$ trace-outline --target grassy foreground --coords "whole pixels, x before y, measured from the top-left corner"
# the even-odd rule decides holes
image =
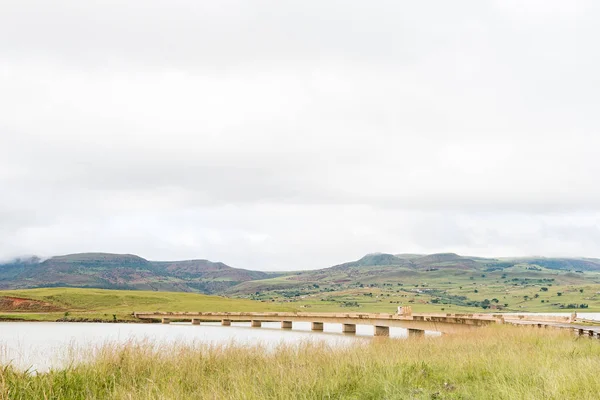
[[[279,347],[273,350],[256,347],[237,347],[177,346],[159,349],[149,344],[131,344],[124,347],[104,347],[92,363],[37,375],[19,372],[7,367],[0,369],[0,399],[259,399],[597,399],[600,392],[600,380],[596,377],[600,368],[600,343],[587,338],[577,338],[564,332],[502,326],[479,329],[469,336],[458,335],[410,340],[381,339],[368,344],[334,349],[319,344]]]

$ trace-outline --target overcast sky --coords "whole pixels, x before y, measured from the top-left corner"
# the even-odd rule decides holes
[[[485,256],[555,255],[600,257],[600,9],[598,1],[551,0],[441,1],[340,1],[56,0],[4,0],[0,2],[0,260],[31,253],[43,256],[90,251],[132,253],[154,260],[206,258],[242,268],[270,270],[312,269],[356,259],[369,252],[451,252]]]

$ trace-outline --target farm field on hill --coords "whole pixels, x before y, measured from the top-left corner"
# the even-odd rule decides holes
[[[582,271],[578,272],[548,269],[543,267],[517,264],[508,268],[498,269],[479,268],[459,269],[452,265],[431,267],[427,269],[417,269],[401,266],[357,266],[308,272],[265,280],[248,281],[225,292],[231,296],[267,301],[293,303],[302,308],[310,308],[321,311],[334,311],[338,310],[388,312],[399,305],[411,305],[414,311],[459,312],[583,312],[600,311],[600,274],[595,271]]]
[[[94,320],[110,322],[115,321],[133,321],[132,311],[274,311],[293,311],[295,307],[289,304],[275,304],[243,299],[235,299],[191,293],[166,292],[127,291],[96,289],[47,288],[11,291],[0,291],[0,320],[32,320],[53,321],[60,320],[71,321]]]
[[[87,288],[57,287],[0,291],[0,312],[4,319],[87,320],[130,320],[132,311],[267,311],[376,312],[393,313],[399,305],[411,305],[414,312],[600,312],[600,261],[590,259],[495,259],[460,256],[452,253],[421,255],[370,254],[358,260],[323,269],[272,274],[234,269],[223,264],[206,261],[184,261],[167,263],[168,267],[133,256],[87,253],[54,258],[44,265],[5,265],[4,274],[33,274],[36,269],[47,268],[52,271],[84,272],[93,275],[100,271],[119,271],[120,279],[157,265],[177,274],[186,291],[200,279],[204,282],[202,288],[221,289],[211,295],[186,292],[172,292],[172,287],[164,286],[163,291],[121,290],[107,290]],[[243,271],[246,280],[219,286],[224,278],[233,274],[240,276]]]

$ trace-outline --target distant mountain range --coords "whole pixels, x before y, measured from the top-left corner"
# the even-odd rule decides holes
[[[275,275],[263,272],[232,268],[222,263],[205,260],[167,261],[149,261],[136,255],[96,253],[83,253],[53,257],[44,261],[36,257],[15,260],[5,264],[0,264],[0,289],[10,289],[44,287],[70,287],[170,291],[215,293],[249,280],[264,279]]]
[[[320,291],[341,291],[358,286],[406,285],[421,286],[426,283],[433,283],[437,286],[449,285],[465,279],[475,279],[498,283],[510,279],[517,279],[514,283],[522,283],[526,280],[546,280],[562,284],[575,284],[592,283],[589,273],[594,273],[594,282],[599,279],[600,259],[578,258],[548,258],[540,257],[518,258],[489,258],[462,256],[452,253],[429,254],[431,255],[371,253],[358,260],[337,265],[324,269],[296,272],[269,279],[247,281],[227,289],[225,293],[231,295],[249,295],[255,293],[271,292],[291,296],[301,293],[310,293],[310,287],[319,287]]]
[[[526,264],[535,265],[549,269],[564,270],[600,271],[600,259],[588,258],[556,258],[534,257],[510,258],[489,258],[465,256],[461,256],[454,253],[439,253],[427,255],[409,254],[399,254],[395,255],[383,253],[371,253],[356,261],[339,265],[331,268],[363,266],[390,265],[397,265],[418,268],[426,267],[451,268],[466,268],[464,269],[476,268],[484,266],[489,267],[505,268],[519,264]]]
[[[539,257],[517,258],[487,258],[462,256],[452,253],[423,255],[415,254],[394,254],[377,253],[369,254],[358,260],[318,270],[280,273],[271,273],[233,268],[223,263],[204,260],[166,261],[150,261],[135,255],[98,253],[84,253],[53,257],[45,260],[35,257],[24,258],[0,264],[0,289],[15,289],[45,287],[70,287],[193,292],[212,294],[248,293],[257,290],[272,290],[310,283],[316,284],[320,282],[340,285],[372,280],[401,282],[404,278],[429,271],[443,272],[443,270],[480,272],[505,270],[517,266],[534,269],[580,272],[600,271],[600,259],[582,258],[549,258]]]

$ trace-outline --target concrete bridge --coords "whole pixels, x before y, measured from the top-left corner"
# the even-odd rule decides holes
[[[134,312],[135,317],[143,320],[160,321],[165,325],[173,321],[189,321],[196,326],[202,322],[213,322],[218,321],[225,326],[229,326],[233,322],[250,322],[252,327],[261,327],[261,322],[281,322],[281,329],[292,329],[294,322],[310,322],[313,331],[322,331],[325,323],[342,324],[344,333],[356,333],[356,325],[373,325],[375,336],[389,336],[389,327],[407,328],[409,336],[414,337],[423,336],[426,330],[444,333],[457,333],[483,326],[504,322],[503,318],[487,314],[413,314],[355,313],[322,313],[300,312]]]
[[[548,328],[568,330],[571,331],[580,336],[584,336],[592,338],[600,339],[600,326],[598,321],[594,320],[582,320],[578,319],[566,322],[564,321],[550,321],[548,320],[536,321],[532,319],[510,319],[505,322],[517,326],[525,326],[541,328]]]

